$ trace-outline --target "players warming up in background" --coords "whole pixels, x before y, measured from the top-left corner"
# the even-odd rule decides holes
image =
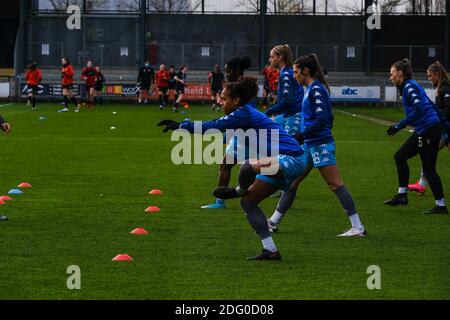
[[[273,68],[269,65],[264,68],[263,73],[264,77],[263,98],[262,105],[263,109],[265,109],[274,103],[275,103],[277,95],[278,87],[279,76],[279,72],[277,69]]]
[[[140,104],[142,103],[146,104],[148,102],[149,96],[149,92],[151,92],[151,89],[154,82],[154,71],[150,66],[150,62],[146,61],[144,65],[139,71],[137,82],[140,91],[138,99],[138,103]]]
[[[7,134],[8,134],[11,129],[11,125],[1,116],[0,117],[0,130],[1,130]],[[8,217],[3,215],[0,215],[0,222],[7,221],[8,219]]]
[[[94,67],[92,61],[88,61],[85,68],[83,68],[81,76],[81,79],[85,81],[85,86],[87,97],[87,102],[89,110],[91,110],[94,108],[95,86],[97,79],[98,76],[97,71]]]
[[[169,97],[171,96],[175,97],[175,93],[176,83],[175,79],[174,79],[176,75],[176,71],[175,66],[171,65],[169,68],[169,73],[170,77],[169,81],[168,92]]]
[[[214,71],[209,74],[208,77],[208,82],[210,86],[211,90],[212,111],[216,111],[214,110],[220,111],[221,107],[220,106],[220,96],[223,89],[223,85],[225,81],[225,77],[221,70],[220,66],[217,63],[214,68]]]
[[[42,80],[42,74],[40,70],[38,68],[37,63],[32,62],[28,67],[28,70],[25,76],[27,85],[27,91],[28,95],[27,106],[30,107],[31,105],[32,110],[36,110],[36,96],[38,91],[38,87]]]
[[[168,107],[169,98],[168,91],[170,76],[170,74],[167,70],[166,66],[162,63],[159,70],[156,74],[155,77],[155,82],[158,89],[159,105],[159,107],[162,111],[167,105]]]
[[[441,112],[445,127],[445,131],[442,136],[439,146],[439,150],[442,150],[446,145],[450,148],[449,142],[450,136],[450,78],[442,64],[438,61],[437,61],[430,65],[427,71],[427,76],[428,78],[436,89],[436,96],[435,103]],[[422,169],[421,178],[416,184],[412,184],[408,186],[409,190],[420,194],[424,194],[428,185],[428,181]]]
[[[100,69],[100,67],[96,67],[97,76],[96,81],[94,86],[95,92],[94,103],[102,105],[103,103],[103,95],[102,97],[103,86],[106,81],[104,76]]]
[[[407,140],[395,155],[399,185],[399,192],[392,199],[385,201],[385,204],[392,206],[405,205],[409,204],[407,194],[408,190],[409,172],[408,160],[419,154],[421,159],[423,172],[427,178],[436,201],[436,205],[433,209],[423,212],[425,214],[444,214],[448,213],[444,197],[442,182],[436,170],[437,157],[439,150],[439,145],[443,131],[443,127],[439,115],[439,111],[426,94],[424,90],[416,81],[412,79],[412,69],[410,61],[406,58],[393,64],[390,71],[390,80],[397,86],[401,93],[406,117],[397,124],[390,127],[387,131],[388,136],[392,136],[409,125],[415,127],[415,131]]]
[[[229,137],[224,137],[225,143],[227,143],[226,152],[224,157],[220,166],[219,175],[219,187],[228,186],[230,182],[231,178],[231,172],[233,167],[238,163],[238,159],[237,152],[242,151],[242,146],[238,145],[236,139]],[[237,82],[239,78],[243,76],[245,70],[249,69],[251,65],[251,61],[250,57],[246,56],[241,58],[239,57],[232,58],[225,66],[226,78],[228,82]],[[215,202],[211,204],[200,207],[203,209],[226,209],[225,203],[224,199],[216,198]],[[227,154],[234,159],[234,163],[227,163],[226,158]]]
[[[72,101],[76,108],[75,111],[78,112],[80,107],[79,102],[72,91],[74,83],[74,69],[71,64],[69,58],[62,58],[62,91],[64,99],[64,108],[59,112],[67,112],[70,110],[68,109],[69,99]]]
[[[303,173],[306,163],[305,155],[299,143],[271,119],[256,109],[256,100],[259,89],[255,79],[241,78],[238,82],[227,84],[222,94],[222,104],[225,116],[216,120],[202,122],[202,133],[213,128],[223,131],[230,129],[255,129],[258,141],[265,140],[268,152],[272,157],[251,161],[247,161],[241,165],[238,179],[239,183],[238,188],[221,187],[214,191],[215,196],[222,199],[241,198],[241,206],[251,226],[261,240],[263,247],[262,253],[256,256],[248,258],[248,260],[281,260],[281,256],[274,242],[268,227],[266,218],[259,204],[280,188],[287,188],[299,176]],[[194,123],[190,122],[179,123],[171,120],[165,120],[158,124],[166,126],[164,131],[181,129],[185,129],[192,133],[194,132]],[[278,141],[279,151],[277,155],[272,155],[272,130],[276,130],[279,135]],[[272,168],[273,172],[266,171],[263,169]]]
[[[330,91],[318,58],[316,54],[302,56],[295,61],[295,76],[300,85],[307,87],[304,99],[302,105],[302,119],[301,132],[295,135],[300,144],[302,144],[308,159],[308,166],[303,175],[293,183],[288,191],[284,193],[273,216],[268,220],[269,228],[276,229],[283,216],[291,206],[293,202],[293,198],[286,199],[286,195],[290,193],[295,193],[299,185],[311,171],[313,167],[318,168],[321,175],[329,187],[335,194],[350,220],[352,227],[350,230],[338,236],[341,237],[362,237],[366,235],[366,231],[359,218],[353,198],[346,188],[340,175],[335,156],[336,146],[332,135],[333,119],[330,97]]]
[[[187,83],[186,82],[188,69],[186,65],[183,65],[180,69],[180,70],[174,77],[175,82],[176,80],[175,89],[175,99],[173,108],[173,112],[178,112],[179,105],[180,103],[183,99],[185,91],[185,87],[187,87]]]

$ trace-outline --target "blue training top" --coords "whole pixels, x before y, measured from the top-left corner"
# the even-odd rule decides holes
[[[276,104],[266,110],[265,114],[269,117],[276,114],[282,114],[286,118],[294,115],[301,112],[301,106],[304,94],[304,90],[302,86],[298,83],[294,76],[293,68],[289,66],[285,66],[280,72],[278,87],[278,100]]]
[[[303,150],[296,140],[291,136],[278,124],[264,114],[257,110],[252,102],[238,108],[233,112],[219,119],[202,122],[202,133],[210,129],[217,129],[221,131],[224,131],[228,129],[241,129],[245,131],[249,129],[255,129],[257,137],[257,144],[260,145],[260,139],[266,139],[267,145],[267,155],[276,156],[271,153],[272,145],[271,130],[278,130],[279,140],[278,138],[279,150],[279,154],[290,155],[295,157],[303,155]],[[188,130],[190,133],[194,133],[194,123],[186,121],[181,123],[179,128]],[[267,129],[266,134],[259,129]]]
[[[423,88],[414,80],[408,80],[403,82],[402,86],[399,89],[402,95],[402,99],[406,116],[406,117],[399,122],[396,126],[397,128],[402,129],[409,125],[415,127],[416,133],[421,134],[432,126],[440,122],[439,112],[436,106],[426,94]]]
[[[302,119],[301,130],[306,146],[315,146],[332,142],[334,141],[332,134],[333,122],[333,115],[328,90],[320,81],[315,80],[307,87],[304,99],[302,105]]]

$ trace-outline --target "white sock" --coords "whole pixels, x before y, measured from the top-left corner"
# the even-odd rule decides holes
[[[351,220],[352,227],[361,228],[359,229],[363,228],[363,225],[362,225],[358,214],[354,214],[350,216],[349,215],[350,222]]]
[[[269,236],[269,237],[262,240],[261,241],[263,245],[264,249],[265,249],[271,252],[277,252],[278,250],[271,236]]]
[[[408,188],[404,187],[399,187],[398,193],[401,194],[406,194],[408,192]]]
[[[436,205],[441,207],[446,206],[446,203],[444,198],[443,198],[439,200],[436,200]]]
[[[270,221],[274,224],[279,224],[279,223],[281,220],[283,216],[283,214],[276,210],[272,216],[271,215]]]
[[[424,187],[427,187],[428,183],[427,179],[424,173],[423,174],[423,170],[421,173],[421,177],[419,181],[419,184]]]

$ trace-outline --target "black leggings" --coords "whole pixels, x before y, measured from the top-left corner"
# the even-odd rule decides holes
[[[427,178],[436,201],[444,198],[442,183],[440,178],[436,170],[436,165],[439,148],[439,144],[441,137],[443,128],[441,123],[434,125],[420,135],[414,133],[395,154],[395,160],[398,173],[399,187],[408,188],[409,178],[409,167],[407,161],[408,160],[419,154],[422,162],[423,171]]]

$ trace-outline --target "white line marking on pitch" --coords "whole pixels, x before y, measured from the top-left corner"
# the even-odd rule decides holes
[[[11,104],[0,105],[0,109],[1,108],[13,105],[13,103],[9,103]]]

